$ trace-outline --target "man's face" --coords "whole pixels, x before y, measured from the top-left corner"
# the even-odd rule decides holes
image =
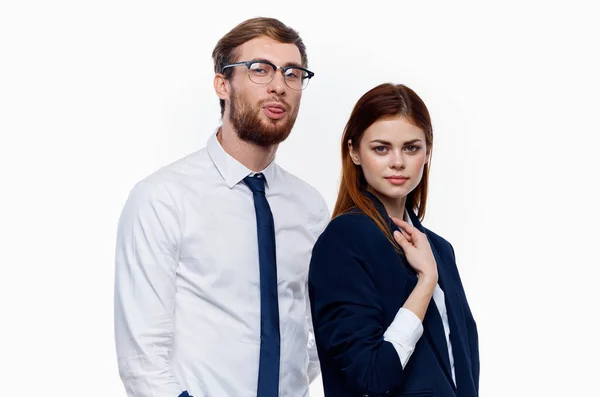
[[[236,66],[229,81],[230,85],[229,108],[225,115],[230,120],[240,139],[266,148],[284,141],[289,135],[295,122],[299,109],[302,91],[290,89],[286,84],[282,73],[278,70],[271,82],[263,85],[252,82],[249,78],[246,66]],[[239,58],[234,62],[258,60],[266,60],[276,65],[285,66],[291,64],[301,65],[301,53],[295,44],[285,44],[263,36],[244,43],[239,49]]]

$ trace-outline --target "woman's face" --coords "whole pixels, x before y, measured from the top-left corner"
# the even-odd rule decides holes
[[[360,165],[371,191],[386,201],[391,201],[404,198],[418,185],[422,178],[424,167],[429,157],[429,148],[426,147],[425,134],[423,130],[401,117],[389,119],[382,119],[375,122],[364,132],[358,148],[354,148],[349,141],[350,153],[352,160],[356,165]]]

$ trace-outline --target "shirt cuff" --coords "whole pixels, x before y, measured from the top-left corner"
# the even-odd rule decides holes
[[[400,308],[395,318],[386,331],[383,336],[385,341],[391,342],[399,356],[403,368],[404,368],[413,352],[418,341],[423,333],[423,326],[419,318],[411,311],[405,308]]]

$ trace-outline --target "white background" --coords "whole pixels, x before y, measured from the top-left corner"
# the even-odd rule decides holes
[[[340,135],[353,105],[364,92],[382,82],[404,83],[418,92],[433,114],[435,144],[426,225],[453,243],[462,277],[480,332],[482,397],[598,395],[600,342],[598,278],[598,157],[600,66],[598,13],[591,2],[434,2],[374,1],[334,5],[324,1],[208,1],[209,7],[198,1],[3,1],[0,9],[0,258],[1,352],[0,396],[20,395],[69,396],[125,396],[116,368],[112,313],[115,231],[119,213],[132,185],[157,168],[202,147],[219,122],[218,100],[213,92],[211,51],[219,38],[243,19],[259,15],[276,17],[298,30],[307,45],[310,67],[317,74],[304,93],[300,114],[291,137],[279,148],[278,163],[320,189],[332,209],[338,188]],[[311,388],[313,397],[322,396],[320,379]]]

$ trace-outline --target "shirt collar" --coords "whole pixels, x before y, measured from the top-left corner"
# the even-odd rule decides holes
[[[405,207],[404,216],[404,221],[408,223],[412,226],[414,226],[408,210]]]
[[[217,138],[217,134],[220,128],[217,128],[215,132],[210,136],[207,142],[207,147],[208,153],[217,169],[230,189],[232,188],[240,182],[247,176],[256,174],[258,172],[254,172],[246,167],[224,150]],[[260,171],[265,177],[267,188],[271,187],[273,182],[275,164],[273,160],[264,170]]]

